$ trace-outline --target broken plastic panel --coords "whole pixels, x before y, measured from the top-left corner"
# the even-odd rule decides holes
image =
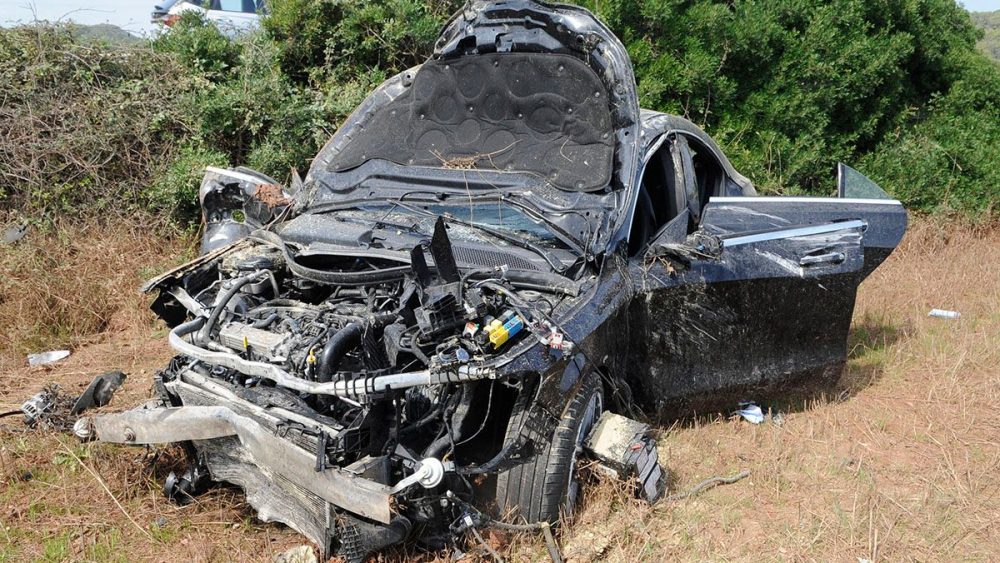
[[[604,412],[585,442],[585,449],[599,461],[599,467],[614,478],[625,480],[635,479],[637,496],[651,503],[657,502],[666,489],[666,473],[659,464],[656,443],[650,434],[650,427],[646,424],[609,412]]]

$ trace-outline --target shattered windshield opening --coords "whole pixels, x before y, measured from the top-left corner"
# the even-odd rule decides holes
[[[354,168],[376,158],[402,165],[468,169],[485,169],[528,173],[564,190],[595,191],[609,186],[613,169],[614,133],[607,92],[599,77],[582,60],[566,55],[527,53],[504,53],[425,62],[403,94],[362,117],[352,140],[330,161],[328,170],[339,172]]]

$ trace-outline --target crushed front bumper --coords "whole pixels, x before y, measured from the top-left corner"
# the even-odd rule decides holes
[[[82,418],[74,429],[79,437],[113,443],[140,445],[192,442],[197,451],[199,460],[208,470],[212,480],[229,482],[244,488],[248,500],[263,521],[278,521],[286,524],[323,547],[328,546],[334,532],[338,509],[382,525],[389,525],[393,519],[391,487],[363,477],[347,468],[317,466],[318,435],[334,436],[340,430],[279,407],[263,407],[239,397],[223,385],[190,370],[184,370],[177,379],[162,384],[172,395],[180,397],[184,407],[142,407],[121,413]],[[289,426],[309,430],[305,432],[288,432]]]

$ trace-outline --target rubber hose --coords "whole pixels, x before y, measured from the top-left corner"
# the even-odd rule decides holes
[[[198,337],[198,341],[204,344],[208,342],[210,335],[222,312],[237,293],[246,285],[254,281],[261,276],[261,272],[255,272],[255,273],[233,280],[231,287],[222,295],[222,297],[214,307],[205,325],[201,330]]]
[[[450,423],[446,423],[445,425],[445,434],[432,442],[423,452],[423,457],[433,457],[440,458],[448,447],[462,439],[462,435],[455,436],[451,435],[453,429]],[[449,403],[445,408],[443,419],[445,422],[449,422],[454,415],[467,388],[463,386],[458,389],[458,394],[449,398]],[[451,399],[457,399],[453,403]]]
[[[327,342],[322,352],[317,373],[317,381],[323,383],[331,381],[341,360],[346,353],[360,344],[363,333],[362,327],[354,322],[350,322],[332,336]]]
[[[251,327],[257,329],[261,329],[265,328],[274,322],[278,317],[278,313],[272,313],[263,319],[257,321],[252,323]]]

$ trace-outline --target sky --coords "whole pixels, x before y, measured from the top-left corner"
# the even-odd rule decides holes
[[[156,27],[150,23],[150,13],[157,0],[0,0],[0,25],[6,26],[33,20],[32,4],[38,19],[54,21],[62,19],[84,24],[110,23],[136,34],[148,33]],[[991,11],[1000,10],[1000,0],[959,0],[969,11]]]
[[[0,25],[6,26],[33,21],[33,7],[38,19],[51,21],[68,20],[82,24],[112,23],[134,34],[144,34],[152,31],[155,27],[150,21],[151,11],[157,0],[0,0]]]

